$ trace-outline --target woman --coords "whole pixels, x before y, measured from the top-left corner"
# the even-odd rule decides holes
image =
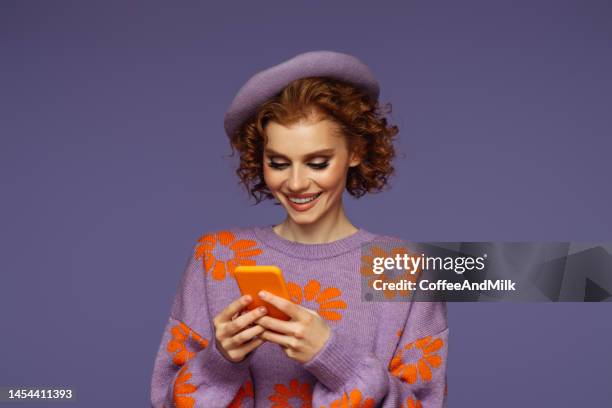
[[[444,302],[368,302],[361,299],[361,285],[362,247],[389,240],[353,226],[343,210],[342,195],[345,189],[356,198],[383,188],[392,170],[394,126],[388,127],[378,103],[379,87],[369,68],[352,56],[326,51],[302,54],[255,75],[240,89],[225,117],[225,128],[234,149],[240,153],[239,178],[257,202],[275,198],[287,213],[284,221],[275,226],[227,230],[204,234],[196,243],[178,289],[155,362],[151,393],[153,407],[428,407],[444,406],[446,399],[446,360],[448,332]],[[292,302],[262,291],[260,298],[284,311],[292,320],[284,321],[267,316],[265,308],[245,311],[252,298],[241,296],[232,276],[236,265],[279,265],[287,282]]]

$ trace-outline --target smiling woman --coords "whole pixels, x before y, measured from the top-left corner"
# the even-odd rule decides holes
[[[329,120],[321,120],[314,123],[302,123],[289,127],[272,122],[266,128],[267,141],[264,153],[264,180],[270,192],[283,206],[287,212],[287,219],[275,229],[278,234],[292,240],[302,242],[318,242],[333,241],[356,232],[356,228],[350,223],[344,213],[342,205],[342,195],[345,188],[348,167],[355,167],[360,162],[355,154],[350,155],[345,138],[334,134],[335,124]],[[310,226],[317,225],[316,234],[306,234],[300,228],[305,225]]]
[[[273,199],[287,212],[283,221],[275,225],[210,232],[198,238],[177,292],[155,362],[151,388],[152,406],[273,407],[440,407],[446,405],[446,369],[448,330],[444,302],[368,302],[361,299],[360,269],[363,245],[395,240],[357,228],[345,214],[342,197],[345,190],[355,198],[383,189],[393,172],[395,126],[388,126],[378,99],[379,86],[368,67],[352,56],[328,51],[304,53],[255,75],[239,90],[225,117],[225,128],[233,148],[240,156],[237,176],[257,203]],[[233,279],[234,269],[240,265],[277,265],[283,272],[292,301],[262,291],[258,296],[290,317],[289,322],[266,315],[266,307],[246,311],[246,306],[254,300],[247,296],[241,296]]]
[[[260,109],[230,135],[232,147],[240,152],[241,161],[237,173],[244,185],[257,202],[274,197],[287,211],[287,220],[274,228],[278,234],[293,241],[308,243],[332,242],[357,230],[345,216],[342,204],[343,190],[358,198],[367,193],[381,190],[393,172],[392,160],[394,156],[393,138],[398,132],[397,126],[387,126],[384,109],[364,89],[342,80],[326,77],[308,77],[297,79],[286,85],[280,93],[262,104]]]

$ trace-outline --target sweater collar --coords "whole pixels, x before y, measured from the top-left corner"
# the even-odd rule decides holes
[[[257,227],[254,231],[257,239],[265,245],[269,246],[293,258],[309,259],[322,259],[337,256],[360,248],[362,244],[373,240],[375,235],[365,230],[361,229],[346,237],[329,243],[313,244],[300,243],[288,240],[278,235],[273,229],[273,225],[262,227]]]

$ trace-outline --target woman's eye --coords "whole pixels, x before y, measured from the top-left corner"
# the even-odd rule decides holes
[[[326,168],[329,164],[329,161],[324,161],[326,162],[316,163],[309,163],[308,166],[314,169],[319,170]]]
[[[283,169],[289,166],[289,164],[287,163],[282,163],[271,161],[268,163],[271,168],[276,169]]]
[[[286,168],[290,166],[290,163],[285,162],[281,162],[269,161],[268,163],[269,167],[274,169],[281,170]],[[316,162],[308,163],[307,165],[311,168],[315,170],[320,170],[324,169],[329,166],[329,161],[326,161],[322,162]]]

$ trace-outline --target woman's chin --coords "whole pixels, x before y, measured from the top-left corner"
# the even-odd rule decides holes
[[[295,214],[294,212],[288,211],[288,216],[291,221],[295,224],[302,226],[306,226],[315,224],[315,223],[320,218],[313,214],[314,215],[303,213],[299,213]]]

